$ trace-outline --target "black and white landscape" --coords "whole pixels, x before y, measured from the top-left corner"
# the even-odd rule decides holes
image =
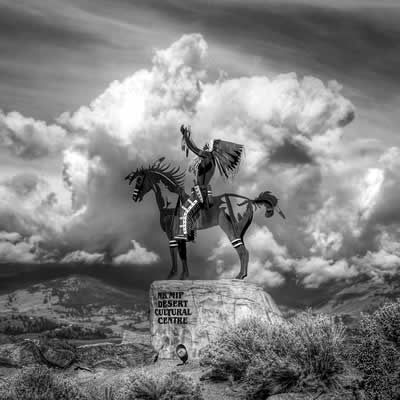
[[[372,339],[363,349],[376,349],[376,381],[382,392],[375,392],[363,371],[351,369],[352,382],[344,389],[355,398],[363,393],[369,399],[398,399],[400,388],[398,358],[400,325],[400,213],[400,137],[398,133],[400,97],[400,6],[396,1],[342,0],[323,2],[314,0],[184,1],[129,0],[0,1],[0,385],[14,379],[67,379],[88,388],[85,397],[120,400],[115,376],[129,381],[130,368],[150,364],[149,374],[175,369],[175,363],[161,368],[148,342],[149,315],[148,290],[152,281],[166,278],[171,265],[167,236],[160,228],[158,208],[152,193],[139,203],[131,202],[132,190],[123,179],[129,172],[164,157],[171,165],[187,169],[191,160],[181,150],[180,125],[191,125],[193,140],[201,147],[212,139],[223,139],[245,145],[245,154],[234,182],[226,182],[217,174],[212,183],[213,193],[233,192],[255,197],[264,189],[276,194],[287,219],[275,215],[266,221],[263,211],[258,211],[244,239],[250,254],[248,281],[262,286],[273,298],[289,322],[308,309],[346,324],[346,360],[357,359],[349,348],[363,337]],[[200,230],[194,243],[187,245],[190,279],[234,278],[240,266],[236,253],[220,229]],[[235,398],[224,389],[247,384],[246,377],[233,375],[223,384],[207,383],[202,389],[204,399]],[[43,366],[40,377],[28,378],[24,367]],[[184,366],[181,370],[198,383],[200,370]],[[174,206],[177,198],[163,187],[163,196]],[[188,192],[192,186],[193,175],[187,171],[184,184]],[[10,400],[26,398],[29,388],[23,394],[7,394]],[[263,371],[263,367],[245,364],[243,370]],[[49,393],[31,399],[51,399]],[[189,398],[200,399],[195,389]],[[326,394],[334,391],[324,382]],[[79,397],[72,387],[70,398]],[[212,355],[216,361],[220,355],[216,349]],[[103,380],[97,388],[94,379]]]

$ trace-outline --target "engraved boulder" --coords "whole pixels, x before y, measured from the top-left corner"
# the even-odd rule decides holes
[[[264,291],[262,287],[239,280],[221,279],[223,280],[189,280],[185,281],[173,280],[157,281],[153,282],[150,288],[150,329],[152,344],[159,358],[170,359],[177,358],[175,352],[177,345],[182,344],[186,347],[190,358],[198,358],[201,351],[221,329],[230,326],[235,326],[244,319],[251,317],[262,319],[272,324],[282,319],[281,313],[270,295]]]

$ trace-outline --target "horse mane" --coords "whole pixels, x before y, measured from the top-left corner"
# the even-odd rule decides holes
[[[157,162],[154,163],[146,169],[143,169],[144,172],[151,173],[155,179],[155,183],[158,183],[160,181],[172,192],[176,192],[177,188],[184,190],[184,186],[185,170],[180,171],[180,167],[171,167],[170,163]]]

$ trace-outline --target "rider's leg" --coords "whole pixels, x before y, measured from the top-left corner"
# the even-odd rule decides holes
[[[209,207],[212,207],[213,205],[213,194],[212,190],[211,185],[207,185],[207,195],[208,203]]]
[[[177,226],[177,232],[174,237],[177,240],[183,240],[188,241],[190,235],[193,228],[193,222],[200,207],[200,204],[197,198],[193,195],[187,199],[184,204],[181,205],[179,211],[179,222]]]

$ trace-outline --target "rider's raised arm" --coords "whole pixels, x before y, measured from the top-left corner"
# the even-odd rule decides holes
[[[182,134],[187,147],[194,153],[200,157],[204,158],[209,156],[210,152],[202,150],[195,145],[195,144],[190,137],[190,130],[182,125],[181,128],[181,132]]]

